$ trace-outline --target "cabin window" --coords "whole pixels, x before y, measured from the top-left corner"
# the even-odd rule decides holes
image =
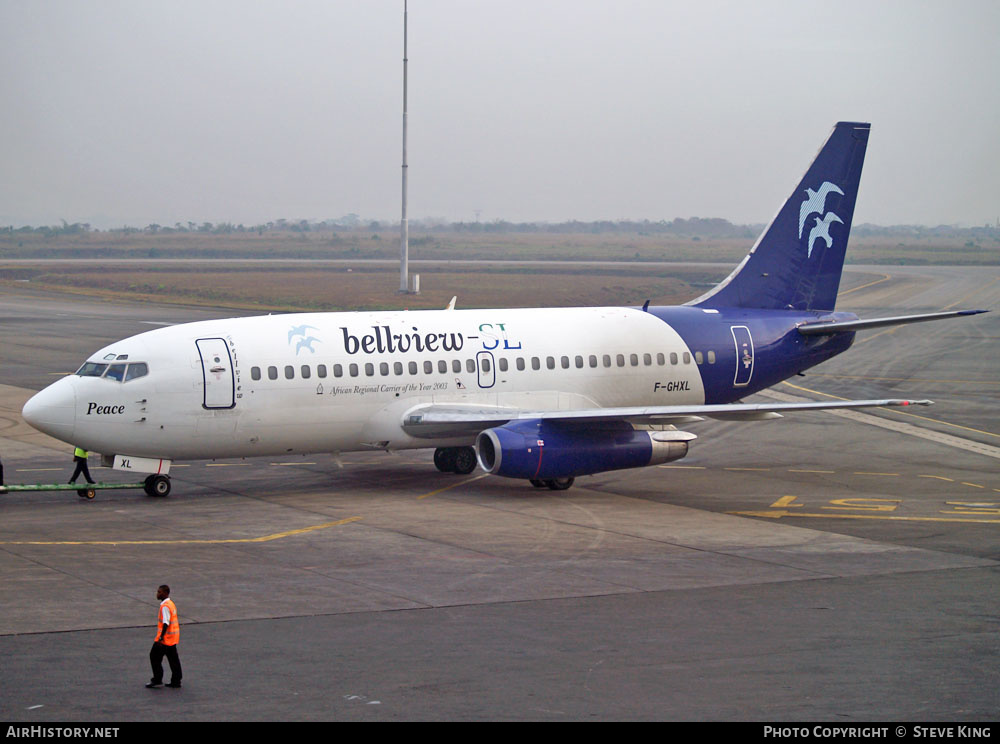
[[[284,372],[285,378],[290,380],[294,378],[294,367],[290,365],[286,365],[284,368]]]
[[[666,365],[665,364],[665,357],[663,353],[657,353],[657,365],[662,366]]]
[[[251,368],[251,376],[252,380],[257,381],[261,380],[261,371],[259,367],[255,366]]]
[[[448,371],[448,366],[446,360],[438,360],[438,372],[441,374],[446,374]]]
[[[519,371],[525,371],[525,361],[523,357],[516,357],[516,369]]]
[[[590,355],[589,358],[589,367],[594,368],[598,367],[598,360],[596,356],[597,355]]]
[[[461,360],[455,359],[452,362],[452,371],[455,373],[461,373],[462,368],[461,365]]]
[[[560,361],[562,369],[568,369],[570,366],[569,358],[566,356],[561,356]]]
[[[643,356],[643,364],[646,366],[651,366],[652,364],[652,358],[650,354],[648,353],[644,353]]]
[[[605,354],[604,356],[603,354],[603,366],[606,368],[610,368],[612,365],[611,359],[610,355]]]
[[[370,362],[365,364],[365,375],[370,377],[375,375],[374,364]]]
[[[309,379],[311,376],[311,368],[307,365],[303,365],[300,367],[300,371],[302,379]]]
[[[673,365],[677,365],[678,363],[678,357],[677,353],[671,351],[670,356],[670,364]]]
[[[334,377],[339,378],[343,376],[343,366],[340,364],[334,364],[333,367],[333,371]]]
[[[499,371],[504,372],[508,371],[508,360],[505,358],[499,358],[498,363]]]
[[[701,351],[696,351],[694,355],[695,360],[696,364],[701,365],[703,362],[703,356]]]
[[[271,380],[278,380],[278,372],[276,366],[268,366],[268,378]]]
[[[546,359],[546,367],[551,370],[555,368],[555,358],[549,355]]]
[[[466,368],[467,372],[472,373],[476,373],[476,365],[475,360],[471,359],[466,359]]]
[[[624,367],[625,365],[625,360],[624,355],[620,354],[619,353],[616,357],[617,366],[620,367]]]
[[[128,368],[125,378],[125,382],[145,376],[148,374],[148,367],[146,363],[131,363]],[[257,380],[260,376],[260,372],[257,368]]]
[[[540,370],[540,359],[537,357],[531,357],[531,365],[533,370]]]
[[[425,374],[433,374],[433,363],[428,360],[423,362],[423,370]]]
[[[107,368],[108,364],[86,362],[76,373],[78,376],[90,376],[99,377],[103,375]]]
[[[327,368],[325,364],[318,364],[317,367],[317,376],[320,378],[327,378]]]
[[[629,359],[631,367],[632,366],[638,366],[639,362],[638,354],[632,353]]]
[[[389,376],[389,366],[387,362],[380,362],[379,367],[380,375],[385,376]]]
[[[690,364],[691,362],[691,356],[689,352],[684,352],[682,357],[684,365],[685,364]]]
[[[711,350],[707,352],[707,359],[709,364],[715,364],[716,360],[716,356],[715,351]]]
[[[393,371],[395,375],[399,376],[403,374],[403,367],[402,363],[397,361],[393,363]]]
[[[418,367],[416,361],[409,361],[408,364],[408,371],[410,375],[416,375],[418,372]]]
[[[357,363],[350,363],[348,369],[350,377],[357,377],[359,374],[359,368]]]

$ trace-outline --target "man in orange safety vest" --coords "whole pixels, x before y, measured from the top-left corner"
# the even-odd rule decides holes
[[[166,655],[171,673],[171,681],[165,686],[173,688],[181,688],[182,671],[178,653],[179,631],[179,619],[174,602],[169,598],[170,588],[166,585],[158,587],[156,596],[160,603],[157,615],[157,634],[150,652],[150,659],[153,676],[146,687],[155,688],[162,686],[163,673],[162,660]]]

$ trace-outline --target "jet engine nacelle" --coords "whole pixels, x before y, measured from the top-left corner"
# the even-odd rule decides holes
[[[637,430],[627,423],[574,423],[534,420],[516,422],[482,431],[477,437],[476,450],[480,467],[489,473],[507,477],[537,480],[559,479],[620,469],[636,468],[678,460],[687,454],[689,441],[696,435],[680,431],[653,431]]]

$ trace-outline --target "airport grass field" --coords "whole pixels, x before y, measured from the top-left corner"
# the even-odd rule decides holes
[[[648,299],[654,304],[677,304],[692,298],[725,276],[754,244],[753,230],[740,238],[615,232],[414,232],[410,240],[411,274],[421,274],[420,295],[398,294],[399,236],[395,231],[354,229],[350,231],[250,231],[222,233],[118,231],[55,235],[12,231],[0,234],[0,283],[28,283],[34,287],[110,297],[274,311],[440,308],[457,295],[459,307],[640,305]],[[899,264],[1000,264],[1000,247],[995,240],[974,242],[938,236],[901,238],[897,235],[853,238],[848,263]],[[701,268],[683,265],[689,262],[717,263],[719,268]]]

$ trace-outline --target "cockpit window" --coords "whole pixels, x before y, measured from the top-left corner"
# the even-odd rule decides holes
[[[106,370],[108,365],[103,363],[87,362],[76,372],[77,375],[82,376],[90,376],[99,377],[103,375]]]
[[[95,362],[87,362],[75,373],[79,376],[88,377],[102,377],[120,382],[125,382],[146,376],[149,372],[147,363],[135,362],[126,365],[125,363],[108,364]]]

